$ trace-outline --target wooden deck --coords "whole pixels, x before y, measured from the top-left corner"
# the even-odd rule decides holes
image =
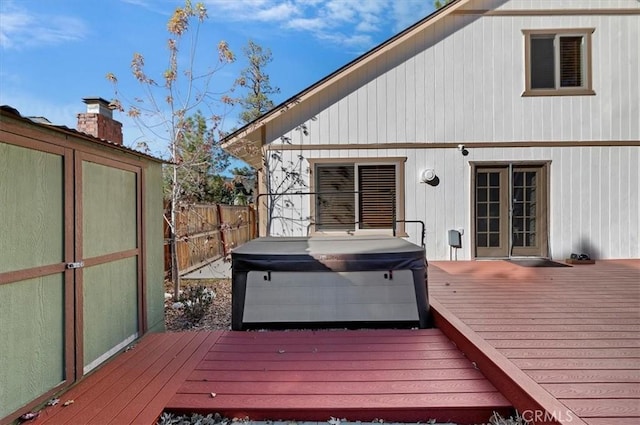
[[[523,267],[506,261],[446,262],[431,263],[429,269],[429,297],[436,323],[465,353],[527,419],[536,419],[535,424],[554,421],[543,421],[553,414],[559,423],[601,425],[640,423],[640,260],[599,261],[594,265],[537,268]]]
[[[511,405],[536,424],[551,423],[601,425],[640,423],[640,261],[600,261],[596,264],[570,267],[528,268],[504,261],[448,262],[430,263],[429,271],[430,302],[437,329],[417,330],[169,333],[148,335],[134,348],[111,361],[64,394],[59,405],[43,409],[38,424],[92,424],[153,423],[163,410],[213,412],[255,419],[289,419],[326,421],[330,416],[367,421],[380,417],[388,421],[425,421],[429,419],[466,423],[483,422],[494,409],[508,414]],[[75,402],[65,407],[61,404],[69,399]]]
[[[436,419],[441,422],[478,423],[486,421],[494,410],[507,414],[512,411],[511,405],[438,329],[418,330],[308,331],[167,333],[148,336],[132,350],[121,355],[63,395],[59,405],[46,408],[37,422],[43,424],[152,424],[164,409],[179,412],[218,412],[229,417],[264,419],[326,421],[333,416],[351,420],[422,421]],[[73,404],[62,406],[66,400],[74,400]]]

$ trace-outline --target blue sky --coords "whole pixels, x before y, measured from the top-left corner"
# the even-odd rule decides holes
[[[130,73],[129,66],[133,52],[144,54],[147,72],[159,80],[167,62],[166,41],[169,35],[166,30],[166,23],[172,11],[184,2],[177,0],[0,0],[0,104],[13,106],[26,116],[44,116],[54,123],[75,128],[76,114],[85,110],[81,98],[98,96],[110,100],[114,95],[113,87],[104,76],[110,71],[118,77],[120,91],[130,98],[144,95]],[[280,87],[281,93],[272,97],[276,104],[296,94],[433,11],[432,0],[205,0],[209,17],[201,27],[198,56],[203,64],[216,64],[215,47],[221,39],[226,41],[237,58],[236,62],[217,71],[209,87],[211,91],[224,92],[246,65],[241,49],[250,39],[272,52],[273,60],[266,70],[273,86]],[[123,122],[125,144],[133,146],[140,133],[124,114],[116,114],[115,118]],[[229,112],[224,120],[227,127],[237,126],[238,109]],[[157,146],[151,142],[152,153],[165,157],[160,141]]]

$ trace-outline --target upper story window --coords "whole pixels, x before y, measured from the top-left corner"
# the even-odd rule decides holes
[[[577,95],[592,95],[596,93],[592,90],[591,77],[591,36],[595,29],[532,30],[524,30],[525,42],[525,90],[522,96]]]
[[[394,219],[399,220],[404,216],[404,192],[403,187],[404,163],[405,158],[388,158],[374,161],[361,159],[349,160],[311,160],[314,172],[314,222],[316,231],[333,231],[392,230],[394,225]],[[404,226],[396,223],[396,230],[403,232]]]

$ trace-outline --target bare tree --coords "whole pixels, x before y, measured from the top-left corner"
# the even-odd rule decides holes
[[[234,102],[228,94],[232,88],[214,94],[210,89],[213,78],[218,70],[235,59],[226,42],[222,41],[217,45],[218,57],[213,60],[213,66],[198,67],[197,52],[200,27],[207,17],[207,10],[203,3],[193,4],[190,0],[186,0],[183,6],[176,8],[167,23],[168,66],[157,82],[145,70],[144,55],[135,52],[131,64],[132,76],[138,81],[144,94],[131,100],[124,99],[118,89],[118,81],[114,73],[107,74],[107,79],[113,83],[115,92],[114,106],[131,117],[148,140],[164,141],[168,151],[171,169],[168,175],[169,184],[170,214],[166,218],[170,228],[171,276],[174,288],[174,297],[178,297],[180,286],[176,234],[178,205],[186,193],[181,177],[198,172],[204,152],[193,152],[189,159],[183,154],[185,146],[194,141],[203,127],[189,118],[199,110],[207,110],[211,112],[208,116],[202,116],[207,127],[202,134],[209,133],[208,139],[199,144],[197,149],[209,150],[222,134],[222,122],[227,110]]]

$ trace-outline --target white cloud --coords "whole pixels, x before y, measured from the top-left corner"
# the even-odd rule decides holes
[[[4,2],[0,11],[0,47],[8,49],[20,49],[39,46],[46,46],[81,40],[88,32],[88,26],[81,20],[74,17],[58,15],[45,15],[32,13],[27,9],[18,7],[12,2]]]
[[[385,39],[414,23],[432,11],[432,3],[424,0],[404,0],[400,1],[378,0],[206,0],[210,16],[221,17],[230,21],[253,22],[260,22],[263,27],[271,25],[282,29],[307,32],[317,39],[362,50],[371,48],[376,34],[382,34]]]

